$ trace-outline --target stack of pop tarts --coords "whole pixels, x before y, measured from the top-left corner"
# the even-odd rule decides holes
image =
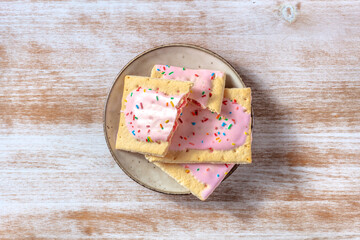
[[[206,200],[226,176],[235,164],[244,164],[251,163],[251,88],[225,88],[225,72],[199,69],[187,69],[179,67],[164,65],[155,65],[151,72],[151,77],[125,76],[119,127],[115,148],[123,150],[144,154],[147,159],[159,167],[201,200]]]

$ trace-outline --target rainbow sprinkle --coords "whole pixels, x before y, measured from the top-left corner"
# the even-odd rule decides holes
[[[135,137],[135,130],[133,130],[132,133]]]
[[[233,124],[230,124],[228,128],[229,130],[231,128]]]
[[[133,91],[130,96],[132,97],[133,93]]]
[[[158,102],[159,100],[158,96],[157,95],[156,98]]]
[[[162,124],[160,124],[161,129],[164,129]]]
[[[153,142],[150,136],[147,137],[147,138],[149,142]]]
[[[196,125],[196,122],[192,122],[192,125]]]
[[[170,120],[166,120],[165,123],[168,123],[169,121]]]
[[[174,107],[175,107],[173,102],[171,100],[170,102],[173,108]]]
[[[170,75],[174,73],[175,72],[171,72],[167,75]]]
[[[136,108],[139,109],[139,107],[140,106],[136,105]]]

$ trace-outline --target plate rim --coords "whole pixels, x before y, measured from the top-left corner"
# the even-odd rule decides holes
[[[110,95],[113,89],[115,84],[119,77],[126,69],[129,65],[142,56],[148,53],[162,48],[171,47],[185,47],[192,48],[203,51],[219,59],[227,65],[236,75],[240,81],[245,88],[246,86],[239,74],[231,64],[225,59],[218,54],[206,48],[198,46],[193,44],[183,43],[172,43],[170,44],[165,44],[153,47],[146,50],[137,55],[133,58],[126,64],[124,65],[116,76],[114,80],[112,81],[110,89],[108,91],[105,103],[103,110],[103,128],[105,140],[108,148],[110,152],[113,159],[126,175],[134,181],[140,185],[153,191],[165,194],[172,195],[188,195],[192,193],[190,191],[187,193],[183,193],[168,191],[161,191],[151,186],[141,182],[136,179],[130,174],[127,171],[120,163],[116,157],[110,145],[106,129],[106,112],[108,105]],[[235,164],[231,170],[223,180],[227,179],[237,168],[240,164]]]

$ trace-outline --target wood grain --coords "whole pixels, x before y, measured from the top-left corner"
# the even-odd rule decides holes
[[[285,20],[280,10],[285,1],[247,1],[150,1],[90,2],[81,4],[65,1],[0,2],[0,239],[90,238],[147,239],[237,239],[241,237],[251,239],[360,239],[360,132],[360,1],[304,1],[286,3],[297,11],[296,20],[291,23]],[[252,87],[255,118],[252,165],[242,166],[220,186],[207,202],[200,202],[192,196],[172,196],[153,192],[138,185],[127,177],[115,164],[106,146],[102,130],[102,114],[107,92],[120,69],[134,56],[150,47],[173,42],[182,42],[196,44],[214,51],[226,58],[239,72],[247,86]]]

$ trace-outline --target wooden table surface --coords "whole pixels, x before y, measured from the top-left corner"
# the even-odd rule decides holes
[[[43,238],[76,239],[80,238],[161,239],[238,239],[242,237],[250,239],[327,239],[360,239],[360,1],[316,1],[286,2],[250,0],[241,2],[237,1],[149,1],[91,2],[80,4],[73,2],[13,2],[1,1],[0,6],[0,239],[13,238]],[[229,61],[241,75],[246,85],[252,88],[255,125],[253,137],[253,164],[239,167],[233,175],[220,186],[207,202],[202,202],[192,196],[174,196],[154,192],[139,185],[126,176],[111,157],[103,136],[102,115],[107,93],[117,73],[133,57],[150,47],[177,42],[196,44],[216,52]]]

